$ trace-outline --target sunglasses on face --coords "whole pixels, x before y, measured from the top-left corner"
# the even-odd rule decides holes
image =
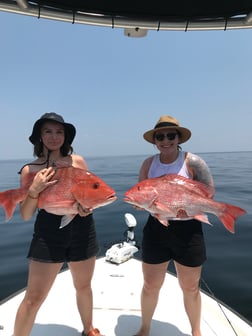
[[[169,140],[174,140],[176,138],[177,134],[178,133],[168,133],[166,134],[160,133],[156,134],[155,135],[155,139],[158,141],[162,141],[166,138],[165,137]]]

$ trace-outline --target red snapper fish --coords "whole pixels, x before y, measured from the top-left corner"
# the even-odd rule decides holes
[[[212,190],[207,186],[200,182],[189,179],[178,175],[171,174],[155,178],[146,179],[138,183],[130,189],[124,193],[124,201],[131,204],[142,208],[149,212],[161,222],[165,226],[169,225],[169,219],[180,219],[193,218],[206,223],[210,224],[205,213],[211,213],[218,217],[228,231],[234,233],[234,226],[236,218],[246,213],[246,211],[236,206],[216,201],[211,198]]]
[[[57,168],[55,174],[51,180],[58,180],[58,183],[48,187],[39,194],[38,203],[37,205],[39,209],[43,209],[50,213],[63,216],[60,228],[68,224],[78,212],[78,207],[79,203],[83,208],[90,208],[95,209],[109,204],[113,202],[117,199],[115,191],[102,180],[102,179],[91,172],[86,170],[69,166],[70,167]],[[9,220],[13,214],[17,204],[25,199],[28,193],[29,188],[35,176],[36,172],[30,172],[27,176],[22,187],[15,189],[8,190],[0,192],[0,204],[5,210],[6,219]]]

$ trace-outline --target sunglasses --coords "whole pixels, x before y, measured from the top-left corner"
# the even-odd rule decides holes
[[[165,138],[166,136],[168,140],[174,140],[176,138],[177,134],[178,133],[168,133],[166,134],[160,133],[156,134],[155,135],[155,139],[158,141],[163,141]]]

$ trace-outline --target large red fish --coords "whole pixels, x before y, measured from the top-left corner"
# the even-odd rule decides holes
[[[211,198],[211,191],[207,186],[199,182],[177,175],[170,174],[155,178],[146,179],[138,183],[130,189],[124,194],[124,201],[147,210],[165,226],[169,225],[169,219],[179,219],[194,218],[200,221],[210,224],[205,213],[211,213],[217,216],[229,232],[234,233],[234,226],[236,218],[246,213],[246,211],[236,206],[216,201]]]
[[[40,193],[38,201],[38,208],[43,209],[50,213],[63,216],[61,227],[67,225],[78,212],[78,203],[84,208],[92,208],[94,209],[114,202],[116,199],[115,191],[100,178],[93,173],[92,172],[77,168],[71,167],[58,168],[55,174],[51,180],[57,179],[58,183],[48,187]],[[36,173],[29,173],[26,180],[24,182],[24,186],[16,189],[7,190],[0,193],[0,205],[5,209],[6,219],[9,220],[12,216],[17,204],[25,199],[27,195],[29,187],[31,184]]]

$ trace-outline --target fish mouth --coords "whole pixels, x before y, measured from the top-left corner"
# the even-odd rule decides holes
[[[123,198],[124,202],[132,204],[136,203],[134,201],[134,200],[128,197],[125,197]]]
[[[108,205],[114,202],[117,198],[115,195],[115,194],[108,196],[107,198],[100,203],[99,204],[99,205],[94,206],[90,206],[94,209]]]
[[[118,197],[114,194],[110,196],[109,195],[108,200],[110,200],[112,202],[116,200],[117,198]]]
[[[113,195],[109,195],[107,198],[105,203],[108,204],[109,204],[115,201],[117,198],[116,194],[111,194]]]

